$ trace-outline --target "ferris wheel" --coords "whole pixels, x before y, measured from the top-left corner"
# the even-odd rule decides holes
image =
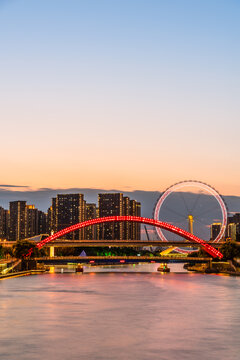
[[[154,219],[169,223],[179,227],[207,241],[219,242],[224,235],[227,223],[227,208],[220,194],[212,187],[204,182],[192,180],[179,182],[171,186],[159,197],[154,210]],[[160,228],[156,228],[156,231],[161,240],[165,242],[170,241],[186,241],[177,235],[173,235]],[[193,249],[174,248],[174,250],[183,253],[188,253],[193,251]],[[213,223],[215,224],[214,230],[210,228]],[[210,229],[212,230],[210,234]]]

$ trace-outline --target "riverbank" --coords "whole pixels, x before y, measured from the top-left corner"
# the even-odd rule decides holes
[[[0,280],[6,279],[9,278],[25,276],[33,275],[37,275],[42,274],[46,272],[45,270],[29,270],[25,271],[22,271],[10,273],[4,275],[0,275]]]
[[[240,276],[240,271],[233,265],[231,261],[226,261],[228,262],[212,262],[211,265],[207,264],[195,264],[193,265],[189,264],[185,264],[184,268],[188,270],[188,271],[192,271],[205,274],[220,274],[218,273],[234,276]]]

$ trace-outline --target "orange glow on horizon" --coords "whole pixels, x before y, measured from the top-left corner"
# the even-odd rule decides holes
[[[50,190],[56,190],[81,189],[86,189],[100,190],[112,192],[116,191],[125,192],[141,191],[152,192],[164,192],[167,188],[175,183],[184,180],[182,179],[177,179],[172,181],[172,183],[162,182],[159,186],[140,184],[138,182],[138,186],[126,186],[120,182],[114,186],[109,185],[107,186],[106,182],[99,183],[99,187],[95,184],[83,183],[77,184],[65,183],[64,185],[60,184],[51,184],[45,185],[40,183],[27,186],[29,187],[16,187],[0,186],[0,189],[11,191],[23,192],[34,191],[40,191],[46,188]],[[221,183],[217,184],[209,181],[207,182],[216,189],[221,195],[226,196],[240,196],[240,185],[233,185]]]

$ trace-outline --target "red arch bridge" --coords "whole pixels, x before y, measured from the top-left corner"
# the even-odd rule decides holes
[[[210,255],[214,258],[223,258],[222,253],[210,245],[205,241],[186,231],[182,229],[168,223],[157,220],[152,219],[143,217],[131,216],[108,216],[110,217],[105,217],[93,219],[82,222],[76,224],[59,231],[52,235],[39,242],[36,246],[40,249],[45,245],[50,242],[57,239],[62,236],[74,231],[90,226],[100,224],[112,222],[134,222],[143,224],[150,225],[164,229],[173,233],[181,236],[187,240],[194,242],[199,245]],[[33,249],[30,249],[26,257],[32,254]]]

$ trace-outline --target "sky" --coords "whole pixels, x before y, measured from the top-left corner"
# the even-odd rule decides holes
[[[211,184],[223,195],[240,195],[240,168],[239,164],[240,108],[240,48],[239,44],[240,26],[240,2],[236,0],[143,0],[0,0],[0,159],[2,184],[26,186],[32,189],[45,188],[90,188],[156,191],[161,191],[176,182],[188,179],[199,180]]]

